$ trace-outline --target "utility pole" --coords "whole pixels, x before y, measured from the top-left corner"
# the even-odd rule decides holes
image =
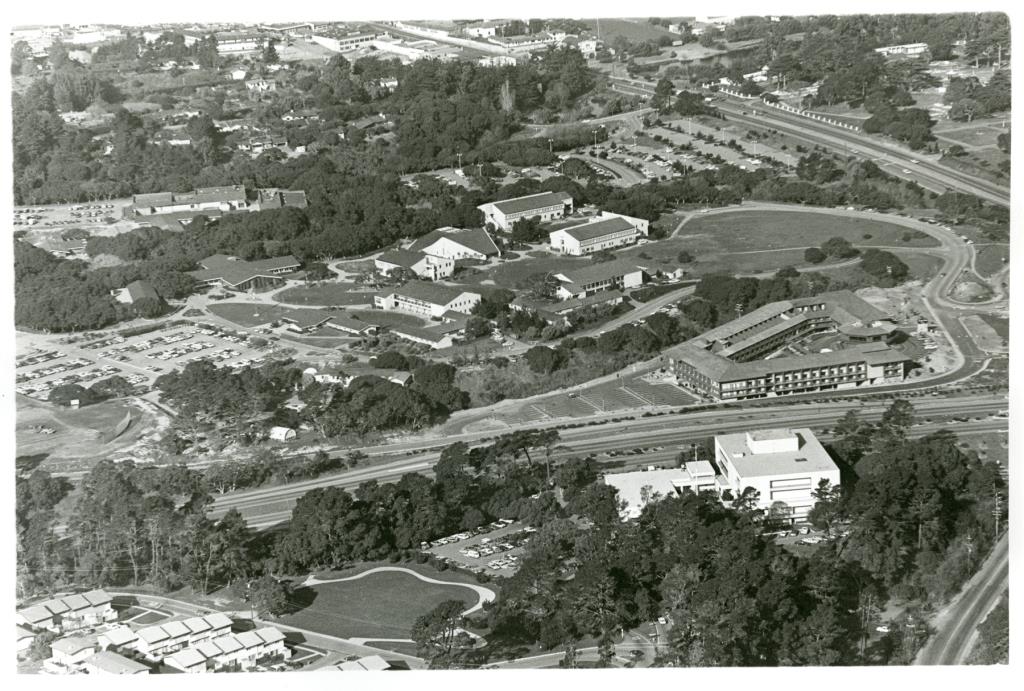
[[[597,131],[596,129],[591,132],[594,138],[594,145],[596,148],[597,142]]]
[[[1000,533],[999,527],[1002,509],[1002,500],[1001,495],[997,493],[995,496],[995,506],[993,510],[993,515],[995,519],[995,539],[998,540]]]
[[[553,139],[549,138],[548,137],[549,149],[549,153],[553,153]]]
[[[458,166],[460,170],[462,167],[462,156],[461,152],[457,152],[458,160]]]

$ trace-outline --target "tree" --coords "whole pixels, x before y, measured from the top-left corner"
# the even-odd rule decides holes
[[[458,635],[463,619],[462,611],[465,605],[461,601],[447,600],[437,605],[429,612],[417,618],[412,628],[410,636],[417,645],[418,654],[428,660],[431,668],[446,668],[454,666],[457,661],[457,651]]]
[[[51,403],[66,406],[70,405],[77,400],[79,405],[84,406],[95,401],[95,395],[89,389],[77,384],[64,384],[53,388],[50,392],[48,399]]]
[[[880,423],[880,428],[893,434],[898,436],[903,437],[909,429],[914,423],[914,414],[915,410],[913,406],[909,401],[902,399],[896,399],[890,405],[883,414]]]
[[[824,529],[829,536],[834,525],[842,516],[841,501],[842,497],[840,485],[833,486],[829,480],[822,479],[812,493],[815,503],[807,516],[814,527]]]
[[[564,364],[566,359],[562,351],[550,348],[546,346],[534,346],[525,353],[524,357],[531,371],[540,374],[548,374],[561,368]]]
[[[859,253],[857,249],[853,247],[849,241],[844,238],[838,236],[829,239],[822,244],[821,249],[828,256],[840,258],[847,258],[855,255]]]
[[[36,635],[28,650],[28,655],[31,660],[36,661],[42,661],[52,657],[51,643],[58,638],[58,634],[52,631],[44,630]]]
[[[291,592],[290,584],[286,581],[280,581],[271,575],[267,574],[248,583],[248,596],[255,617],[260,618],[264,613],[268,613],[272,616],[282,615],[288,609]]]
[[[965,98],[955,102],[951,107],[949,113],[950,119],[954,120],[971,122],[975,117],[985,114],[985,110],[981,103],[974,99],[970,98]]]
[[[813,264],[818,264],[824,261],[828,257],[821,249],[814,247],[810,247],[805,250],[804,255],[805,262],[806,261]]]
[[[270,38],[266,42],[261,55],[261,59],[264,64],[275,64],[279,62],[279,56],[275,46],[277,42],[277,39]]]

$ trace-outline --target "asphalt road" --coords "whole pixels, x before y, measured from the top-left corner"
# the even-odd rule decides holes
[[[713,435],[743,431],[755,424],[765,426],[782,425],[820,429],[829,428],[848,410],[858,410],[864,420],[877,420],[888,403],[865,404],[856,400],[832,403],[801,404],[754,408],[721,409],[681,415],[677,414],[615,422],[604,425],[561,430],[562,440],[551,456],[552,460],[574,455],[589,455],[614,450],[624,451],[639,447],[660,449],[631,459],[646,464],[670,461],[688,442]],[[308,481],[239,492],[218,497],[210,508],[210,517],[218,517],[233,508],[239,510],[252,527],[265,528],[287,520],[296,501],[312,488],[334,486],[353,488],[371,479],[383,482],[396,481],[407,472],[429,473],[443,446],[457,441],[478,442],[495,433],[481,432],[436,440],[362,448],[363,452],[376,461],[374,465]],[[918,419],[951,415],[980,417],[984,420],[958,424],[953,431],[973,429],[994,430],[1005,428],[1006,421],[984,419],[1006,408],[1006,400],[1000,396],[980,396],[951,399],[939,398],[915,400]],[[944,425],[930,424],[922,426],[921,433],[932,432]]]
[[[1008,534],[1004,534],[981,568],[967,584],[955,600],[935,617],[932,624],[938,628],[915,660],[915,665],[952,665],[965,664],[974,644],[976,630],[999,601],[1009,585],[1009,543]]]

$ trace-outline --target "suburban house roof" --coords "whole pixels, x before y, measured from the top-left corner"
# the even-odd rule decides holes
[[[745,432],[716,436],[716,442],[726,455],[738,474],[743,478],[809,472],[836,471],[837,467],[811,430],[807,428],[772,430],[767,438],[776,438],[784,436],[797,437],[798,449],[767,453],[754,453],[748,443],[748,435],[754,432]]]
[[[279,630],[273,627],[263,627],[254,631],[254,633],[262,639],[264,643],[273,643],[285,640],[285,635]]]
[[[633,225],[621,217],[613,217],[605,219],[597,220],[562,228],[551,232],[564,232],[580,242],[584,242],[605,236],[614,233],[634,229]]]
[[[390,331],[396,335],[422,339],[434,343],[439,343],[446,337],[452,332],[443,330],[439,326],[435,327],[422,327],[406,326],[393,326]]]
[[[94,643],[82,637],[74,636],[70,636],[53,641],[50,645],[52,649],[68,655],[75,655],[83,650],[92,649],[95,647]]]
[[[221,628],[230,627],[232,622],[228,616],[220,612],[215,612],[215,613],[205,616],[205,620],[215,629]]]
[[[417,263],[423,259],[425,255],[423,252],[403,249],[398,248],[385,251],[378,258],[379,261],[410,269]]]
[[[234,635],[229,634],[218,637],[212,641],[223,653],[230,653],[238,651],[243,647]]]
[[[482,228],[459,229],[448,227],[433,230],[417,239],[408,249],[415,252],[424,252],[440,239],[445,238],[475,252],[488,256],[497,255],[500,251],[488,233]]]
[[[99,606],[111,602],[111,596],[101,589],[97,589],[81,594],[69,595],[44,601],[35,605],[18,610],[18,614],[27,622],[31,624],[37,624],[52,618],[53,616],[70,611],[76,611],[93,606]]]
[[[420,281],[411,281],[392,291],[395,295],[423,301],[438,306],[446,306],[467,291],[461,289],[439,284]]]
[[[62,602],[67,605],[70,610],[74,611],[89,608],[91,605],[87,599],[80,594],[74,594],[61,598]]]
[[[183,621],[184,625],[189,628],[192,633],[198,633],[206,631],[211,628],[210,624],[202,617],[194,617]]]
[[[82,595],[92,606],[98,606],[112,602],[112,597],[103,590],[97,589],[83,593]]]
[[[200,665],[205,665],[207,657],[213,657],[220,653],[218,649],[210,643],[206,643],[196,647],[186,648],[168,656],[167,661],[173,660],[180,668],[188,669]],[[207,653],[210,648],[218,652],[211,654]]]
[[[307,208],[308,204],[305,192],[300,190],[282,190],[275,188],[267,188],[257,190],[257,200],[261,210],[272,209],[286,207]]]
[[[254,631],[247,631],[236,634],[235,637],[240,644],[247,649],[262,646],[264,643],[263,639]]]
[[[138,639],[136,632],[129,627],[123,625],[107,630],[100,635],[104,637],[113,645],[122,646]]]
[[[234,286],[260,276],[269,277],[274,276],[269,272],[279,270],[297,268],[301,266],[300,262],[291,255],[255,261],[246,261],[220,254],[205,258],[199,262],[203,269],[188,273],[197,280],[202,281],[217,279],[222,280],[228,284]]]
[[[31,625],[36,625],[48,620],[53,620],[54,614],[48,608],[42,605],[31,606],[17,611],[24,621]]]
[[[172,637],[178,637],[187,635],[191,633],[190,629],[181,621],[171,621],[161,625],[164,630]]]
[[[145,672],[149,673],[149,667],[141,663],[121,655],[115,652],[104,650],[95,654],[86,660],[86,663],[91,665],[103,672],[113,674],[133,674]]]
[[[379,655],[373,655],[354,660],[346,661],[335,666],[342,671],[381,671],[390,669],[391,665]]]
[[[618,259],[611,261],[592,264],[580,268],[559,273],[555,276],[565,282],[581,286],[614,279],[634,272],[643,271],[637,265],[624,259]]]
[[[531,195],[493,202],[494,207],[506,215],[515,214],[557,205],[573,199],[571,195],[565,192],[543,192]]]

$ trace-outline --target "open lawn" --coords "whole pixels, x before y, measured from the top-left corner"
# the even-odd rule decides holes
[[[308,287],[304,286],[287,288],[273,295],[274,300],[283,303],[316,306],[349,305],[368,305],[373,303],[373,291],[367,291],[357,292],[355,284],[330,282]]]
[[[541,258],[532,257],[500,264],[496,267],[471,274],[467,272],[462,280],[467,285],[478,284],[485,280],[492,280],[497,286],[515,290],[527,289],[536,285],[538,276],[542,277],[548,273],[555,273],[576,268],[592,265],[592,261],[588,258],[579,258],[549,255]]]
[[[990,326],[1000,338],[1009,339],[1009,319],[999,317],[989,314],[980,314],[980,318]]]
[[[738,211],[731,213],[696,216],[681,228],[676,237],[689,238],[698,252],[704,247],[726,253],[818,246],[832,237],[842,237],[856,246],[868,247],[875,246],[937,247],[939,243],[929,236],[879,220],[801,212],[775,211]],[[908,231],[912,237],[906,243],[901,239]]]
[[[1009,249],[1008,245],[1002,244],[993,244],[989,245],[976,245],[976,266],[978,273],[985,277],[991,276],[999,271],[1006,265],[1003,260],[1009,258]]]
[[[397,572],[383,572],[352,581],[322,584],[311,588],[300,588],[293,597],[295,605],[302,607],[297,612],[279,617],[283,624],[341,637],[380,638],[409,638],[411,629],[417,617],[428,612],[441,602],[452,599],[466,603],[467,608],[477,603],[477,595],[468,589],[456,586],[426,583],[408,574]],[[445,579],[445,575],[441,572],[436,578]]]
[[[222,318],[244,327],[253,327],[268,324],[279,319],[286,312],[285,308],[261,303],[250,303],[222,302],[220,303],[212,303],[207,307],[211,313]]]
[[[612,44],[617,37],[621,36],[632,42],[655,40],[662,36],[679,37],[663,27],[651,25],[646,19],[600,19],[600,36],[606,44]],[[588,25],[591,30],[596,31],[597,22],[593,20],[585,20],[583,23]]]
[[[428,325],[425,321],[416,316],[398,312],[379,310],[346,310],[345,312],[351,316],[355,317],[369,323],[384,326],[417,326],[422,327]]]

